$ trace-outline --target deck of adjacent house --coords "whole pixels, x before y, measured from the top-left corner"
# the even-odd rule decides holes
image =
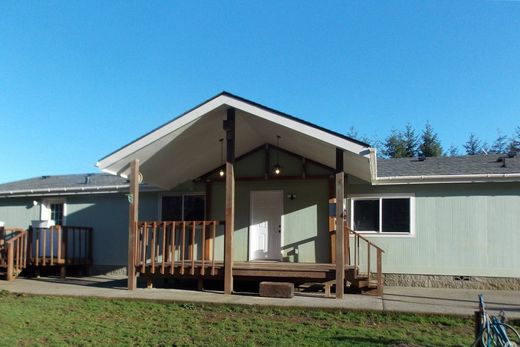
[[[62,276],[65,276],[65,270],[67,266],[80,266],[88,269],[92,264],[92,235],[93,231],[91,227],[77,226],[63,226],[57,225],[46,228],[31,228],[27,230],[23,228],[0,228],[0,272],[8,281],[12,281],[24,270],[29,268],[37,273],[44,268],[60,267]]]

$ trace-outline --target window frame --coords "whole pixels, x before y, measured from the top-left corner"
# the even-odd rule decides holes
[[[47,198],[42,200],[40,211],[40,220],[45,221],[50,221],[52,216],[51,205],[52,204],[62,204],[63,206],[63,215],[62,226],[67,224],[67,205],[66,198]]]
[[[160,193],[158,199],[158,214],[157,218],[159,221],[163,221],[162,218],[162,212],[163,208],[162,203],[163,197],[176,196],[181,196],[182,198],[182,208],[181,206],[182,212],[182,219],[184,222],[184,212],[185,214],[184,207],[184,197],[187,196],[202,196],[204,199],[204,219],[205,221],[208,216],[206,216],[207,208],[207,197],[205,193],[206,192],[168,192],[166,193]]]
[[[360,234],[378,237],[416,237],[415,218],[415,194],[411,193],[389,193],[387,194],[353,194],[348,196],[349,201],[347,205],[349,209],[349,213],[350,217],[349,220],[353,230]],[[383,199],[403,199],[408,198],[410,202],[410,232],[382,232],[383,224],[383,209],[382,203]],[[354,202],[358,200],[379,200],[379,230],[369,231],[358,231],[354,230]]]

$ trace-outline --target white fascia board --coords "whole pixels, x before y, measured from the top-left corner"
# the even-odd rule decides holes
[[[210,112],[217,108],[223,104],[222,99],[223,96],[219,96],[196,108],[184,115],[177,118],[136,141],[131,143],[105,158],[97,162],[95,165],[103,171],[111,174],[118,175],[118,173],[111,171],[108,167],[118,161],[136,152],[145,146],[149,145],[176,130]]]
[[[6,191],[0,192],[0,198],[13,197],[33,196],[56,195],[68,195],[83,194],[106,193],[111,193],[125,191],[129,189],[129,185],[121,185],[102,186],[84,187],[55,188],[26,189]],[[152,187],[140,187],[141,192],[154,191],[159,191],[159,189]]]
[[[221,95],[215,98],[172,121],[110,155],[96,163],[96,166],[103,171],[111,174],[124,176],[110,169],[111,165],[133,154],[142,148],[151,144],[172,132],[192,122],[223,105],[227,105],[291,129],[314,138],[321,141],[365,157],[369,157],[369,148],[317,128],[277,114],[259,107],[226,95]]]
[[[325,131],[297,121],[277,114],[269,111],[257,106],[249,104],[226,95],[222,95],[223,102],[228,105],[275,123],[281,125],[299,132],[342,149],[347,150],[356,154],[364,156],[368,156],[368,148],[354,142],[347,140]]]
[[[390,185],[413,184],[429,184],[452,183],[474,183],[497,182],[515,182],[520,181],[520,173],[514,173],[510,174],[479,174],[457,175],[432,175],[410,176],[403,176],[381,177],[373,182],[374,185]]]

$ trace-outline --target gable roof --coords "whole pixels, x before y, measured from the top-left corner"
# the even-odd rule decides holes
[[[78,174],[66,175],[44,176],[36,177],[0,184],[0,197],[30,196],[57,195],[85,193],[103,193],[123,191],[128,190],[129,184],[127,180],[123,178],[109,174],[99,173],[96,174],[90,173],[88,174]]]
[[[487,155],[477,155],[453,157],[428,157],[423,160],[416,158],[378,159],[377,172],[377,180],[379,184],[394,182],[394,184],[419,182],[434,183],[441,180],[462,181],[505,180],[520,180],[520,157],[516,156],[510,158],[506,155],[498,154],[489,154]]]
[[[219,139],[226,136],[221,123],[226,117],[226,110],[233,107],[236,112],[236,157],[246,153],[264,143],[274,144],[277,135],[281,136],[280,147],[325,165],[334,167],[336,160],[335,153],[337,148],[343,149],[347,172],[367,181],[372,179],[372,166],[370,162],[371,150],[369,145],[251,101],[226,92],[223,92],[178,117],[101,159],[96,164],[102,171],[128,178],[130,162],[139,158],[141,171],[145,181],[168,190],[185,181],[201,175],[215,167],[221,165]]]

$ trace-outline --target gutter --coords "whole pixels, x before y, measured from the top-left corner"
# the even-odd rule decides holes
[[[510,173],[506,174],[479,174],[457,175],[429,175],[407,176],[399,176],[379,177],[371,182],[374,185],[410,184],[424,184],[447,183],[468,183],[491,182],[513,182],[520,181],[520,173]]]
[[[61,195],[95,194],[112,193],[116,193],[129,190],[129,185],[112,185],[110,186],[77,187],[65,188],[49,188],[31,189],[13,190],[0,192],[0,198],[38,196]],[[151,187],[141,187],[140,191],[154,191],[159,189]]]

